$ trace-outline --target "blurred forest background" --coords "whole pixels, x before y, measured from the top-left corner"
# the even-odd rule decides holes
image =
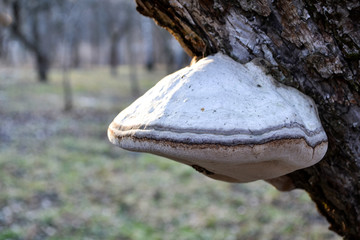
[[[189,64],[190,59],[170,34],[156,26],[153,21],[137,13],[135,3],[129,0],[0,0],[0,240],[11,239],[201,239],[341,239],[327,229],[328,224],[317,212],[315,206],[304,191],[297,190],[287,193],[278,192],[273,187],[262,182],[246,184],[230,184],[211,180],[197,173],[188,167],[154,155],[126,152],[111,145],[106,137],[107,126],[120,111],[167,74]]]

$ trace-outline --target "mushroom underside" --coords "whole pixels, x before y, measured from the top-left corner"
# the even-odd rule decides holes
[[[218,144],[193,144],[169,141],[170,140],[157,140],[146,138],[137,138],[133,136],[123,136],[115,129],[109,128],[108,136],[111,142],[120,147],[131,151],[146,152],[169,158],[178,162],[191,166],[198,171],[211,178],[222,181],[244,183],[259,180],[273,179],[284,175],[299,169],[313,165],[326,153],[327,143],[325,142],[320,143],[314,147],[309,146],[307,142],[302,138],[273,140],[265,143],[249,145],[242,144],[229,146]]]

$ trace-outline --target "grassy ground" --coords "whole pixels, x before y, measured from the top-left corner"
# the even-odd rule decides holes
[[[107,69],[86,69],[74,71],[71,75],[74,96],[75,110],[69,113],[62,112],[62,102],[61,73],[54,71],[49,84],[38,84],[33,73],[30,69],[11,69],[1,68],[0,73],[0,240],[13,239],[170,239],[178,240],[187,239],[274,239],[278,240],[323,239],[340,239],[327,229],[328,225],[318,213],[306,193],[298,190],[283,194],[261,181],[249,184],[229,184],[208,179],[188,167],[157,156],[127,152],[117,148],[108,143],[106,135],[107,126],[120,110],[129,104],[131,100],[127,68],[121,68],[119,76],[115,78],[110,76]],[[146,90],[165,74],[164,71],[149,73],[139,70],[142,91]]]

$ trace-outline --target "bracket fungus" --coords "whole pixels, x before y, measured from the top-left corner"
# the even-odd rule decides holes
[[[108,127],[108,139],[114,144],[122,148],[133,151],[147,152],[166,157],[191,166],[207,176],[219,180],[231,182],[249,182],[261,179],[269,182],[281,190],[289,190],[289,179],[283,176],[293,171],[311,166],[322,159],[327,149],[327,137],[319,120],[316,107],[312,99],[295,89],[281,84],[265,73],[263,69],[252,62],[241,64],[220,52],[212,56],[209,56],[162,79],[157,84],[118,115]]]

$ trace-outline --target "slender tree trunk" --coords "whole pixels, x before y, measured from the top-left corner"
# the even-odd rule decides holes
[[[0,31],[0,58],[4,58],[6,54],[6,48],[4,47],[5,43],[5,41],[2,31],[1,33],[1,28]]]
[[[63,108],[64,112],[70,112],[73,108],[73,94],[70,76],[71,68],[71,64],[70,60],[73,60],[72,49],[73,44],[72,41],[68,42],[66,37],[69,37],[66,24],[64,26],[64,33],[63,40],[64,46],[62,56],[62,80],[63,94],[64,106]]]
[[[155,66],[154,52],[153,39],[153,24],[150,19],[146,18],[143,18],[141,22],[142,24],[143,39],[145,51],[145,65],[147,70],[149,71],[153,71]]]
[[[163,38],[164,39],[164,43],[163,48],[165,53],[166,65],[166,69],[169,74],[178,69],[176,69],[175,60],[175,55],[172,48],[171,43],[171,39],[168,35],[167,37]]]
[[[39,15],[34,15],[32,21],[32,30],[33,42],[35,47],[33,52],[35,56],[36,60],[36,67],[38,74],[38,78],[40,82],[47,82],[48,80],[49,60],[48,56],[44,53],[44,51],[42,47],[42,42],[43,40],[40,35],[39,28]]]
[[[113,29],[110,38],[110,52],[109,56],[110,56],[109,62],[110,64],[110,68],[112,76],[117,76],[117,68],[119,64],[118,48],[120,37],[120,33],[117,29]]]
[[[133,98],[137,98],[140,94],[140,89],[138,80],[138,76],[137,71],[138,71],[136,62],[135,47],[133,41],[134,40],[132,31],[130,31],[128,35],[127,44],[128,53],[129,59],[128,58],[129,64],[129,76],[131,92]]]
[[[99,23],[101,19],[101,14],[99,8],[100,0],[99,2],[95,1],[92,7],[92,11],[94,22],[90,22],[90,26],[89,27],[91,30],[91,55],[92,59],[91,60],[93,65],[99,65],[101,62],[101,26]]]
[[[129,68],[129,74],[131,93],[133,98],[137,98],[140,94],[140,88],[138,79],[138,75],[136,52],[136,39],[134,23],[134,14],[129,11],[129,13],[127,17],[128,25],[129,25],[127,29],[126,30],[128,34],[127,35],[127,48]]]
[[[67,67],[63,67],[63,80],[62,80],[64,96],[64,111],[66,112],[70,112],[73,108],[73,96],[72,89],[70,81],[69,70]]]
[[[71,67],[74,68],[79,68],[81,63],[80,52],[80,41],[79,36],[73,36],[73,39],[71,43]]]
[[[40,82],[47,82],[48,80],[49,62],[48,58],[45,56],[41,54],[36,54],[36,67],[38,75],[38,78]]]
[[[76,25],[71,25],[69,20],[71,19],[72,15],[73,5],[70,5],[67,11],[65,8],[65,15],[68,21],[64,21],[62,26],[63,30],[62,36],[63,40],[62,63],[62,80],[64,103],[64,109],[63,107],[64,112],[70,112],[74,108],[73,99],[73,94],[71,82],[71,68],[75,63],[75,65],[79,64],[79,49],[80,41],[79,36],[75,36],[76,34]]]
[[[345,1],[322,1],[301,0],[295,1],[277,0],[273,1],[259,0],[250,1],[242,0],[235,1],[231,0],[136,0],[139,12],[154,19],[174,35],[190,56],[201,57],[220,51],[243,63],[247,62],[254,58],[262,58],[270,74],[283,83],[297,88],[314,99],[318,106],[319,114],[329,139],[329,149],[325,158],[319,163],[309,168],[297,171],[288,175],[297,187],[306,190],[317,205],[319,210],[328,220],[332,229],[346,239],[359,239],[360,235],[360,72],[359,64],[360,54],[360,4],[359,0]]]

